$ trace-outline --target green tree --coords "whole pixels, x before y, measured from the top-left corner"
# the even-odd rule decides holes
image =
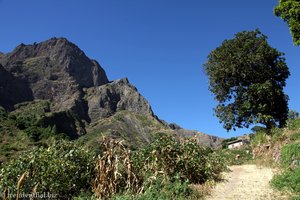
[[[254,123],[260,123],[265,125],[269,129],[275,126],[283,126],[286,122],[288,110],[287,104],[288,98],[283,92],[283,88],[286,84],[285,81],[290,74],[287,66],[285,62],[284,54],[273,48],[268,44],[266,35],[265,37],[258,29],[254,31],[245,31],[237,33],[233,39],[226,40],[217,48],[208,55],[208,59],[204,66],[205,71],[209,77],[210,84],[209,89],[215,94],[215,98],[219,103],[215,109],[216,116],[220,119],[220,123],[223,123],[224,128],[228,130],[239,128],[246,127]]]
[[[292,33],[293,40],[296,45],[300,45],[300,0],[280,0],[278,5],[275,7],[274,11],[276,16],[281,17],[288,25],[290,29],[291,35]]]
[[[288,118],[291,119],[295,119],[299,118],[299,113],[297,111],[293,110],[289,110],[288,114]]]

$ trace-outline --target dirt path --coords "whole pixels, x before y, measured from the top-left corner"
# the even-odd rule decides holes
[[[279,193],[272,190],[269,184],[270,180],[272,179],[273,173],[272,169],[263,167],[258,167],[255,165],[242,165],[240,166],[231,166],[230,168],[231,172],[225,174],[224,181],[216,185],[211,194],[211,195],[206,198],[206,200],[267,200],[284,200],[289,198],[280,195]]]

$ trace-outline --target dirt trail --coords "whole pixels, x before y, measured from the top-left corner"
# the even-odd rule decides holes
[[[284,200],[289,198],[281,196],[279,192],[273,191],[269,184],[269,183],[272,178],[273,174],[273,170],[269,168],[262,167],[258,167],[255,165],[242,165],[240,166],[231,166],[230,168],[231,172],[226,173],[222,182],[217,184],[213,190],[210,196],[207,197],[206,200],[267,200]]]

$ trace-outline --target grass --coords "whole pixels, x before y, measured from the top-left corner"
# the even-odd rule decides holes
[[[300,140],[300,132],[295,132],[297,133],[292,133],[294,134],[290,135],[290,139],[294,141],[299,140]]]
[[[183,182],[179,180],[169,181],[165,183],[164,184],[162,180],[158,180],[151,188],[149,188],[143,193],[135,195],[133,194],[122,194],[116,195],[111,199],[116,200],[158,200],[156,199],[163,200],[168,200],[172,199],[183,200],[192,200],[201,199],[203,198],[200,193],[199,193],[195,190],[194,190],[190,187],[188,182]]]
[[[288,191],[293,193],[298,196],[299,194],[300,196],[300,167],[297,167],[297,168],[293,170],[291,169],[285,171],[281,174],[275,175],[272,180],[271,182],[272,186],[281,191]]]
[[[119,138],[125,140],[125,142],[133,148],[142,147],[148,144],[153,140],[153,135],[157,132],[164,131],[164,125],[159,122],[151,116],[145,116],[134,113],[127,111],[121,111],[108,118],[102,119],[95,123],[90,125],[87,130],[87,134],[79,138],[78,141],[79,143],[90,146],[95,146],[96,142],[104,136],[111,136],[114,138]]]
[[[300,161],[300,144],[297,142],[289,144],[283,146],[281,150],[281,162],[285,168],[290,166],[294,167],[295,165],[299,165]]]

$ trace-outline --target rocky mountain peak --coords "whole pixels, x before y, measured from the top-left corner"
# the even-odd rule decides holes
[[[89,59],[81,49],[71,42],[64,38],[52,38],[48,40],[40,43],[36,43],[28,45],[22,44],[18,46],[10,53],[3,55],[0,62],[8,71],[15,71],[15,68],[21,68],[22,71],[26,70],[33,71],[32,68],[36,69],[33,74],[28,74],[30,80],[35,79],[30,77],[34,76],[45,77],[49,80],[54,79],[56,80],[61,78],[65,79],[67,76],[74,81],[81,87],[88,87],[97,86],[108,83],[108,79],[103,69],[96,61]],[[43,72],[48,74],[40,74]]]

